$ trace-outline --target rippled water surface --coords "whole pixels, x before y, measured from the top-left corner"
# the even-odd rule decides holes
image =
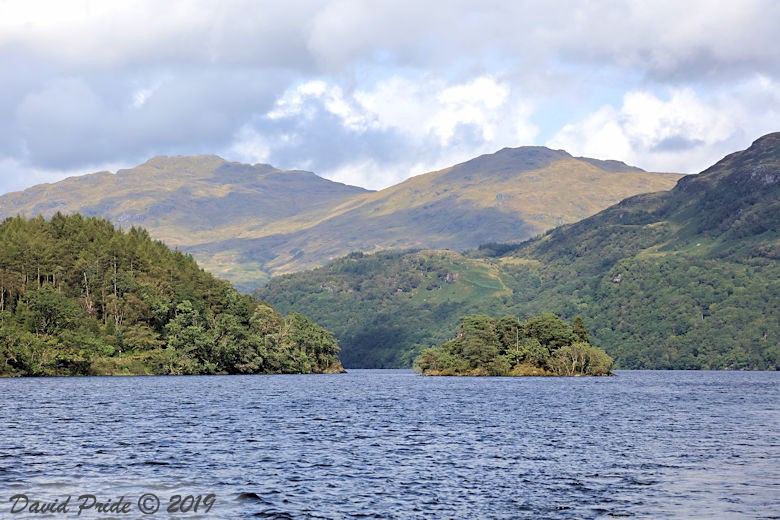
[[[12,495],[25,494],[29,501],[67,503],[68,511],[28,517],[76,518],[79,495],[94,494],[97,501],[130,504],[128,513],[100,514],[89,508],[80,518],[592,518],[621,516],[655,518],[780,518],[780,373],[730,372],[622,372],[612,378],[424,378],[407,371],[356,370],[345,375],[10,379],[0,380],[0,518],[26,518],[29,511],[12,515]],[[184,508],[212,493],[217,499],[207,514],[201,501],[198,514],[166,512],[174,495],[193,496]],[[155,514],[142,516],[137,502],[144,493],[153,493],[162,503]]]

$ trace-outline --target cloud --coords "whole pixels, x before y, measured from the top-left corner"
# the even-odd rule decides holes
[[[6,120],[14,132],[7,137],[6,152],[26,161],[32,166],[52,169],[73,168],[81,165],[129,159],[142,161],[155,154],[196,153],[200,150],[212,151],[227,147],[236,127],[255,111],[265,111],[274,103],[274,91],[287,81],[271,74],[249,71],[233,71],[227,81],[220,71],[206,69],[162,74],[149,74],[144,77],[118,75],[96,81],[81,77],[58,77],[28,91],[15,107],[7,107]]]
[[[482,76],[467,82],[450,84],[441,79],[427,76],[406,78],[398,76],[376,83],[372,88],[346,92],[339,86],[323,80],[305,82],[286,91],[265,115],[244,126],[236,135],[232,151],[241,155],[242,160],[269,162],[287,167],[309,168],[329,178],[373,188],[385,187],[418,173],[444,167],[479,154],[534,139],[536,128],[527,120],[531,110],[522,99],[514,99],[509,86],[490,76]]]
[[[619,159],[655,171],[699,172],[730,152],[746,147],[750,142],[764,133],[776,131],[780,104],[780,85],[762,76],[744,84],[714,92],[707,96],[699,95],[691,89],[671,89],[666,97],[643,91],[632,91],[625,94],[620,107],[604,106],[578,122],[565,125],[547,144],[552,147],[563,148],[574,154],[594,157]],[[744,131],[748,128],[758,129],[758,133]]]
[[[206,66],[218,63],[234,66],[290,67],[305,68],[311,61],[305,38],[307,20],[324,2],[305,0],[288,0],[284,2],[258,2],[251,0],[228,0],[221,2],[170,0],[161,10],[158,2],[147,0],[116,0],[109,2],[95,2],[88,0],[76,0],[65,3],[54,0],[5,0],[0,7],[0,46],[20,45],[42,58],[84,71],[131,69],[176,65],[183,66]]]
[[[561,21],[561,30],[549,36],[548,43],[567,61],[589,67],[608,67],[633,72],[653,81],[667,82],[718,82],[746,74],[760,72],[777,75],[780,71],[776,50],[770,43],[776,32],[776,22],[780,17],[780,4],[771,1],[751,0],[713,4],[705,0],[691,0],[684,3],[668,0],[660,0],[652,2],[621,1],[593,3],[574,2],[570,4],[568,13]]]
[[[284,2],[171,0],[162,9],[152,0],[87,1],[7,0],[0,2],[0,70],[11,71],[0,84],[0,159],[43,172],[73,171],[113,163],[133,165],[159,154],[219,153],[238,160],[261,160],[378,186],[506,146],[549,143],[578,147],[604,157],[633,159],[640,167],[679,170],[704,167],[731,146],[742,146],[776,126],[777,88],[780,72],[775,35],[780,6],[775,0],[750,0],[713,4],[704,0],[640,2],[629,0],[582,1],[418,0],[288,0]]]
[[[91,142],[96,150],[102,150],[101,136],[105,136],[103,115],[107,111],[101,100],[86,82],[77,78],[65,78],[54,80],[43,88],[29,93],[20,104],[17,111],[17,121],[20,129],[25,137],[26,151],[37,159],[38,164],[55,167],[60,163],[67,165],[79,160],[82,153],[80,147],[83,142]]]

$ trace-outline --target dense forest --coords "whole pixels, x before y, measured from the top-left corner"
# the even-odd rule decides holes
[[[324,267],[274,278],[255,293],[284,312],[298,311],[310,316],[317,316],[316,321],[335,333],[342,347],[341,359],[345,366],[359,368],[382,368],[411,367],[414,360],[425,348],[440,344],[448,339],[460,316],[480,313],[501,315],[509,312],[498,295],[503,290],[494,270],[484,262],[468,259],[453,251],[386,251],[368,255],[355,252]]]
[[[558,228],[522,244],[488,244],[469,252],[433,251],[380,252],[374,255],[351,254],[320,269],[274,278],[256,294],[281,310],[302,312],[334,331],[343,348],[341,357],[346,366],[360,367],[408,366],[426,348],[443,343],[464,314],[513,315],[525,319],[550,311],[569,321],[581,315],[589,325],[592,338],[615,360],[616,369],[691,369],[780,370],[780,132],[760,139],[748,150],[732,154],[701,174],[684,177],[672,191],[634,196],[588,219]]]
[[[753,256],[750,260],[714,258],[693,252],[646,255],[615,260],[597,255],[574,257],[558,253],[539,259],[500,254],[517,247],[492,245],[464,254],[446,251],[383,252],[372,255],[352,254],[320,269],[275,278],[257,293],[283,312],[300,311],[334,332],[342,345],[341,360],[348,367],[390,367],[411,366],[412,360],[426,348],[446,342],[461,316],[469,314],[515,315],[525,319],[550,311],[569,321],[581,315],[589,325],[592,338],[616,360],[616,368],[675,369],[777,369],[780,365],[778,298],[780,294],[780,267],[777,260]],[[580,235],[579,246],[600,251],[590,238]],[[626,248],[631,241],[624,237]]]
[[[170,249],[161,242],[152,240],[145,230],[133,227],[125,233],[104,219],[56,214],[50,219],[7,218],[0,226],[0,375],[42,376],[46,375],[276,373],[341,372],[337,355],[339,347],[332,334],[298,313],[284,317],[268,305],[238,292],[229,284],[203,271],[190,256]]]
[[[424,375],[514,376],[531,375],[545,375],[565,376],[588,375],[596,376],[609,375],[614,361],[604,351],[593,346],[582,319],[577,316],[571,326],[553,314],[546,313],[522,323],[517,317],[509,316],[498,319],[483,315],[466,316],[460,319],[461,324],[456,338],[446,342],[441,346],[427,349],[416,359],[415,366]]]

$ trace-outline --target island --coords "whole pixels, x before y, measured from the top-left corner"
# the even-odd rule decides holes
[[[102,218],[55,214],[51,219],[11,217],[0,224],[0,376],[13,376],[213,374],[332,373],[344,371],[338,359],[339,345],[332,334],[298,313],[284,317],[266,303],[246,295],[201,269],[191,256],[152,239],[146,230],[134,227],[125,232]]]
[[[457,336],[440,346],[424,350],[415,361],[415,367],[423,376],[600,376],[612,375],[613,358],[590,343],[588,332],[581,317],[575,318],[571,325],[552,313],[546,313],[523,322],[512,316],[496,318],[485,315],[472,315],[461,318]]]

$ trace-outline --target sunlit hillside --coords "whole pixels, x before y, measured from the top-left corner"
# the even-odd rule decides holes
[[[103,172],[39,186],[0,197],[0,216],[49,216],[57,212],[106,217],[122,227],[141,226],[168,245],[191,252],[204,268],[248,291],[263,283],[269,276],[318,266],[352,251],[370,252],[391,248],[434,248],[462,250],[490,241],[521,241],[561,224],[578,221],[630,195],[670,188],[681,175],[650,173],[618,162],[576,158],[565,152],[539,147],[504,149],[443,170],[415,176],[402,183],[377,192],[329,181],[309,172],[279,170],[271,166],[232,163],[215,156],[157,157],[139,166],[113,174]]]

